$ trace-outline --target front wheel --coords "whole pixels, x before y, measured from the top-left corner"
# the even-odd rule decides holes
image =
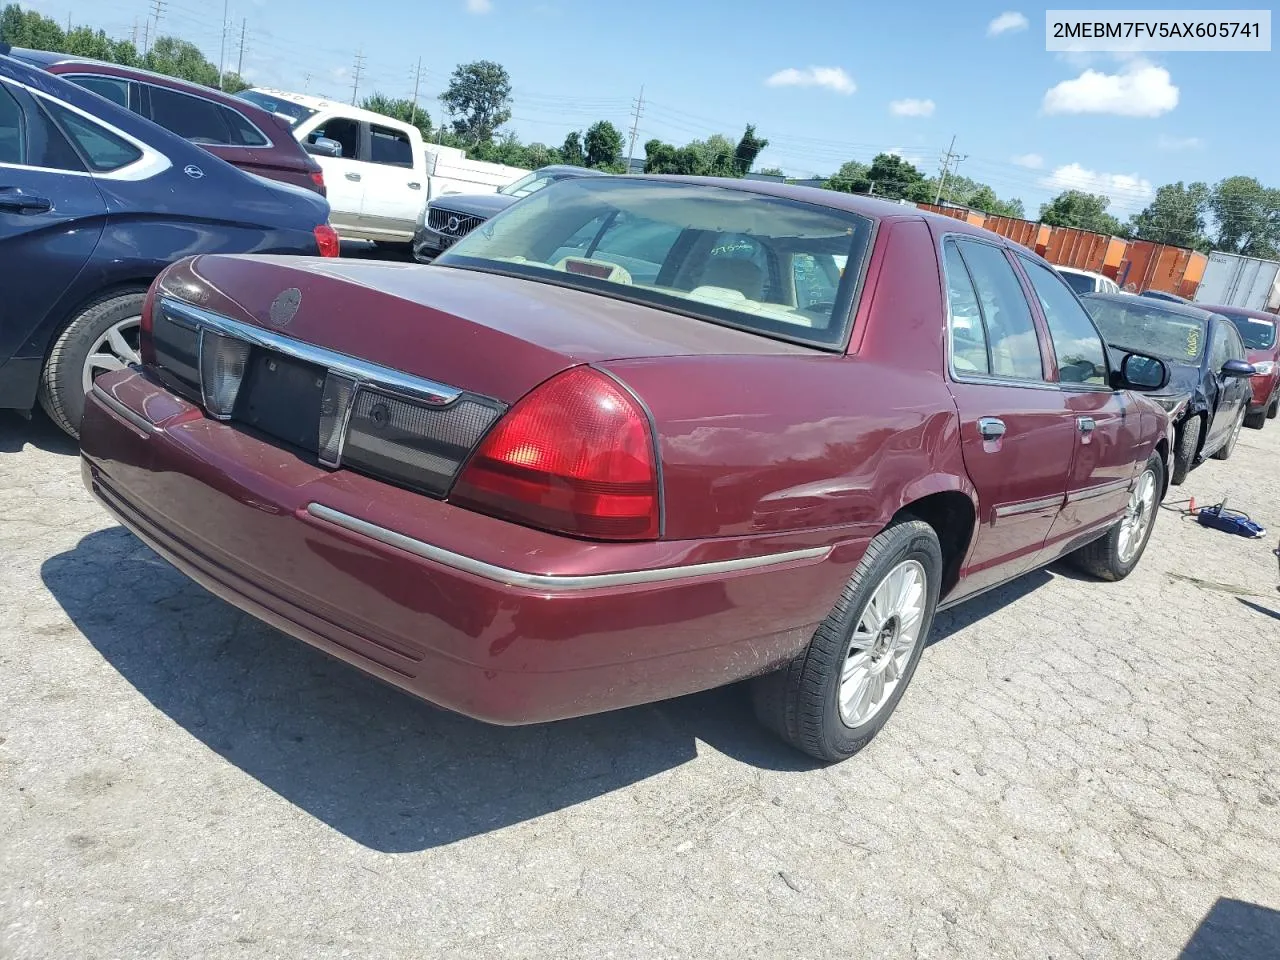
[[[866,745],[883,728],[909,684],[931,628],[940,590],[942,559],[938,538],[932,527],[920,520],[905,520],[891,525],[874,538],[831,613],[816,631],[805,651],[783,669],[752,681],[752,692],[757,718],[794,747],[823,761],[845,760]]]
[[[1245,426],[1251,429],[1259,430],[1263,428],[1268,417],[1267,410],[1260,410],[1256,412],[1247,414],[1246,415],[1243,422]]]
[[[1198,416],[1193,416],[1184,421],[1178,433],[1172,460],[1171,485],[1177,486],[1182,484],[1194,463],[1198,448],[1204,420]]]
[[[1158,455],[1152,455],[1134,485],[1123,517],[1106,535],[1071,554],[1070,559],[1076,566],[1099,579],[1117,581],[1126,578],[1137,565],[1150,538],[1159,505],[1165,467]]]

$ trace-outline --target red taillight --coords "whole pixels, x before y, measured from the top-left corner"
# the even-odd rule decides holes
[[[153,334],[153,313],[157,282],[150,286],[144,299],[140,319],[139,350],[141,362],[145,365],[155,365],[155,354]]]
[[[595,370],[581,366],[553,378],[524,398],[494,427],[462,471],[450,497],[451,502],[528,525],[587,538],[613,540],[655,539],[659,533],[659,496],[653,438],[648,419],[638,402],[613,379]]]
[[[326,191],[326,187],[323,172],[322,170],[315,170],[310,173],[310,178],[318,191],[323,195]]]
[[[338,257],[340,253],[340,245],[339,238],[335,230],[327,224],[322,224],[315,227],[314,232],[320,257]]]

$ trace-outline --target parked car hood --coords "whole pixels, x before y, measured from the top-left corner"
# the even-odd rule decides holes
[[[516,202],[517,198],[495,193],[496,194],[462,194],[446,195],[433,199],[428,206],[434,209],[440,209],[485,218],[490,217]]]
[[[274,329],[296,339],[512,403],[539,383],[569,366],[615,360],[697,355],[826,355],[820,351],[650,307],[548,283],[454,267],[301,257],[258,257],[238,255],[206,255],[185,260],[168,269],[157,282],[159,292],[240,321]],[[271,322],[273,304],[285,293],[300,304],[285,326]]]

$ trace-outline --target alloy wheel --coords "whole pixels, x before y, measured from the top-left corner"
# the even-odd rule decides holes
[[[841,674],[838,694],[840,717],[848,727],[858,727],[870,721],[889,701],[902,678],[921,637],[928,594],[926,570],[917,560],[906,560],[891,569],[872,594],[856,623],[850,640]]]
[[[118,321],[94,342],[86,357],[82,376],[85,395],[91,391],[94,379],[105,372],[124,369],[131,364],[141,363],[139,344],[141,317],[136,315]]]
[[[1144,542],[1146,534],[1153,520],[1156,508],[1155,498],[1156,482],[1154,472],[1148,469],[1140,476],[1131,493],[1126,512],[1121,522],[1117,550],[1121,563],[1126,564],[1130,563]]]

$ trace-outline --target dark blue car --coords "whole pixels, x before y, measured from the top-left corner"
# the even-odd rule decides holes
[[[60,427],[76,436],[87,390],[97,374],[135,362],[141,310],[146,288],[167,264],[200,253],[338,254],[338,238],[328,225],[329,205],[319,194],[250,175],[132,112],[67,81],[7,57],[0,46],[0,407],[30,412],[37,401]]]

